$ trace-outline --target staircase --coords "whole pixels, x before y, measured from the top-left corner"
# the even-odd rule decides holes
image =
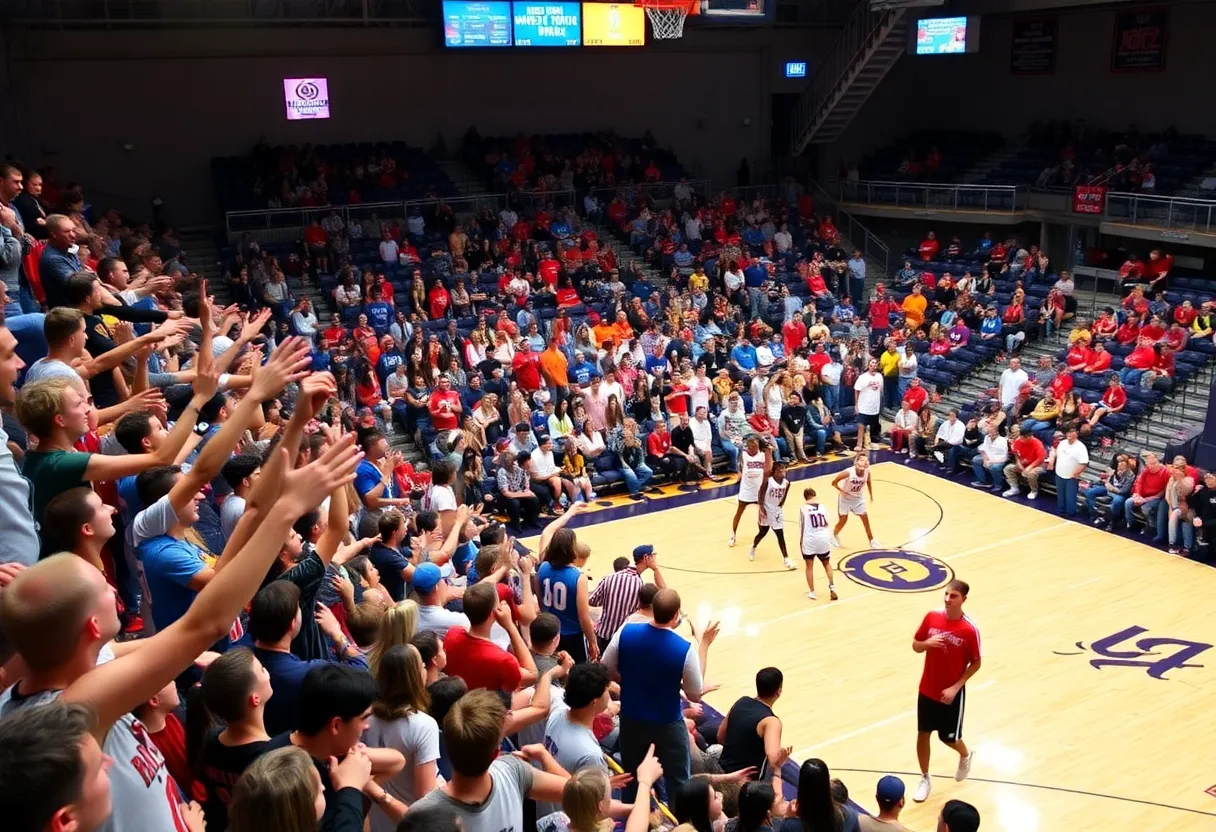
[[[860,3],[826,59],[816,70],[815,79],[803,93],[794,113],[791,147],[794,155],[802,153],[809,144],[824,144],[837,140],[860,109],[907,48],[906,9],[872,11],[869,3]]]
[[[1023,144],[1019,142],[1008,142],[1001,147],[983,158],[964,173],[960,180],[960,184],[984,184],[990,172],[1003,164],[1015,158],[1023,148]]]
[[[483,181],[477,177],[459,160],[444,160],[437,162],[438,167],[444,172],[462,196],[477,196],[487,193]]]
[[[208,226],[201,226],[182,229],[180,237],[182,248],[191,271],[208,280],[210,293],[215,294],[219,293],[226,296],[227,290],[226,283],[223,279],[223,265],[219,261],[219,255],[215,243],[216,228]]]

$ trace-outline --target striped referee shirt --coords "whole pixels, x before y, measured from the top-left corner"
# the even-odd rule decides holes
[[[597,636],[609,641],[625,622],[639,607],[638,592],[645,583],[633,564],[624,569],[607,576],[597,584],[589,599],[589,605],[602,608],[601,615],[595,626],[595,632]]]

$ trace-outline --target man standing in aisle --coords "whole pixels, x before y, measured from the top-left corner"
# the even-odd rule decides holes
[[[917,753],[922,776],[912,798],[918,803],[926,800],[933,786],[929,776],[930,751],[930,735],[936,731],[942,742],[957,752],[961,758],[954,778],[961,782],[969,775],[974,755],[962,740],[966,694],[965,685],[981,667],[981,643],[978,629],[962,610],[969,592],[969,584],[955,578],[947,585],[944,596],[945,609],[928,612],[915,634],[912,646],[915,653],[925,653],[924,667],[919,687]]]

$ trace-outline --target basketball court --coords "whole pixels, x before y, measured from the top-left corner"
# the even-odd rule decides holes
[[[816,566],[817,601],[808,600],[797,545],[797,508],[807,482],[816,488],[832,520],[836,517],[831,477],[843,464],[795,469],[786,509],[787,537],[798,571],[785,571],[772,534],[761,543],[755,563],[746,558],[757,525],[751,507],[740,523],[738,546],[727,547],[736,485],[600,510],[578,520],[578,537],[593,547],[588,572],[598,579],[637,544],[653,543],[668,581],[682,596],[686,613],[697,621],[720,620],[723,629],[710,654],[707,681],[721,685],[705,701],[724,713],[740,695],[753,694],[753,675],[762,666],[775,665],[785,673],[784,695],[775,707],[796,760],[821,756],[861,804],[874,810],[873,785],[884,772],[903,776],[909,801],[901,820],[915,830],[933,830],[940,806],[949,798],[967,799],[982,812],[983,828],[1025,832],[1071,829],[1199,830],[1216,828],[1216,722],[1208,717],[1216,694],[1216,623],[1209,611],[1216,592],[1216,570],[890,461],[873,464],[874,498],[869,511],[880,550],[870,551],[858,519],[851,519],[833,556],[840,601],[829,602],[821,566]],[[940,607],[942,588],[955,574],[972,585],[966,610],[982,632],[984,665],[968,687],[964,737],[977,754],[969,781],[953,781],[958,755],[933,740],[933,793],[924,805],[910,802],[918,775],[914,744],[916,694],[923,658],[911,651],[912,636],[925,612]]]

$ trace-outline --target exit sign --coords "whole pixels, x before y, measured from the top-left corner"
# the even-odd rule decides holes
[[[805,78],[807,75],[807,62],[804,61],[800,62],[791,61],[785,63],[785,77],[790,78]]]

